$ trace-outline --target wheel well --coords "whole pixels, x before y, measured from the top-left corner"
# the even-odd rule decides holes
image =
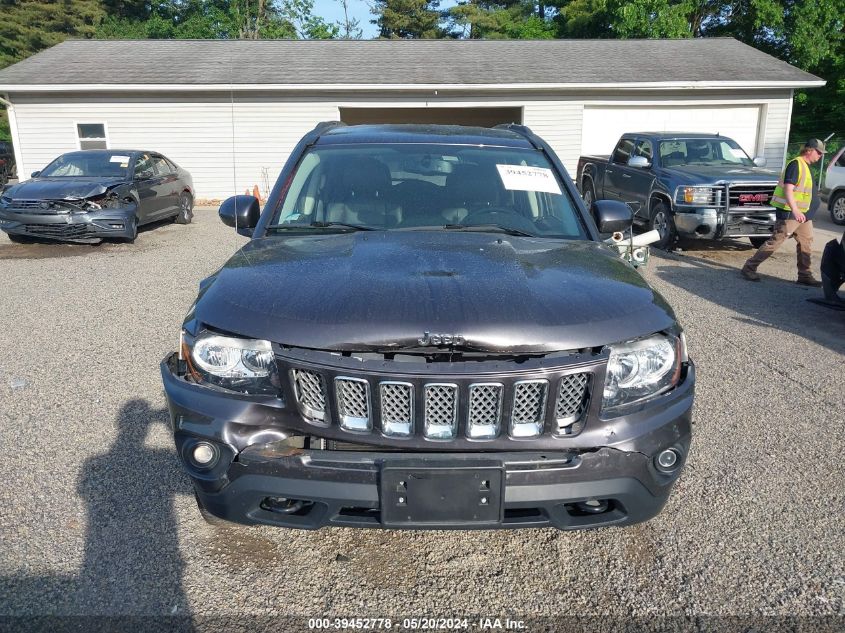
[[[649,213],[658,202],[662,202],[666,204],[670,212],[672,211],[672,204],[670,199],[666,195],[662,194],[652,194],[649,201]]]
[[[830,192],[828,200],[832,202],[832,199],[838,195],[845,194],[845,187],[839,187]]]
[[[586,171],[582,174],[581,185],[581,190],[583,194],[587,181],[593,182],[592,171]]]

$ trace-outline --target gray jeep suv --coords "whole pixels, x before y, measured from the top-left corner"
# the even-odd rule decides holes
[[[571,529],[630,524],[649,519],[661,510],[686,460],[690,444],[695,371],[671,307],[599,235],[631,227],[631,211],[613,200],[596,202],[594,224],[561,163],[545,142],[523,126],[509,125],[490,129],[443,126],[350,126],[326,122],[307,134],[291,154],[262,212],[252,196],[233,196],[219,208],[222,220],[250,239],[221,269],[200,284],[199,296],[184,320],[180,349],[161,363],[177,451],[193,483],[205,518],[300,528],[343,526],[431,529],[511,528],[545,526]]]

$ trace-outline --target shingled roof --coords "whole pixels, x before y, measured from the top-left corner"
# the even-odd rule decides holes
[[[687,87],[708,86],[798,87],[823,85],[823,80],[729,37],[665,40],[308,40],[68,40],[0,71],[0,90],[83,86],[118,87],[176,85],[190,88],[238,85],[312,88],[386,86],[560,87],[663,86]]]

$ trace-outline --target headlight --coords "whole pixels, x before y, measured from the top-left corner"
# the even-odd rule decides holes
[[[603,408],[605,409],[642,400],[667,390],[676,385],[680,377],[681,353],[681,340],[673,336],[656,335],[649,338],[612,346],[608,364],[603,396]]]
[[[686,187],[683,189],[684,201],[687,204],[706,205],[713,204],[712,187]]]
[[[209,332],[203,332],[192,342],[187,334],[183,334],[183,341],[189,350],[188,361],[194,378],[201,382],[209,383],[226,389],[251,394],[278,394],[280,384],[274,355],[269,341],[252,339],[243,339],[219,335]]]

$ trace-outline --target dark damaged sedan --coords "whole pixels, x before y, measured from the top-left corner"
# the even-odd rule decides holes
[[[695,371],[673,311],[629,263],[602,241],[601,234],[631,228],[631,210],[619,201],[595,202],[595,224],[550,146],[525,127],[359,126],[321,124],[295,147],[262,213],[255,198],[237,195],[220,206],[221,219],[251,240],[202,285],[183,323],[179,349],[160,364],[178,453],[194,485],[201,512],[207,519],[311,529],[329,525],[421,529],[514,528],[548,526],[571,529],[630,524],[653,518],[664,506],[689,454]]]
[[[61,155],[39,172],[34,172],[30,180],[5,188],[0,196],[0,228],[15,242],[28,242],[35,238],[87,243],[97,243],[105,237],[133,241],[140,225],[172,217],[176,222],[186,224],[192,220],[194,192],[190,174],[162,155],[152,152],[133,150],[84,150]]]

